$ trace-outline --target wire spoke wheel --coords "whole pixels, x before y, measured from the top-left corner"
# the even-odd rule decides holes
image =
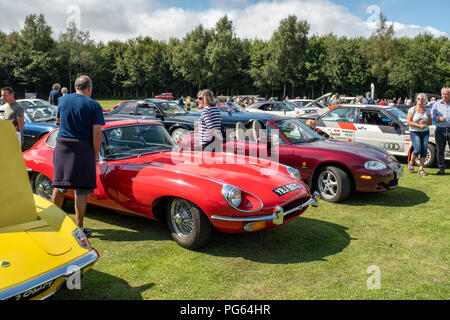
[[[178,243],[181,246],[188,249],[195,249],[204,245],[209,241],[212,233],[212,226],[209,220],[202,210],[193,203],[185,199],[175,197],[166,202],[166,220],[172,239]]]
[[[53,189],[52,182],[48,177],[41,173],[40,173],[36,175],[34,182],[34,190],[36,194],[50,201],[52,200]]]
[[[172,203],[170,211],[170,214],[172,226],[177,235],[182,238],[186,238],[190,235],[193,230],[193,219],[190,205],[186,200],[182,199],[175,199]]]

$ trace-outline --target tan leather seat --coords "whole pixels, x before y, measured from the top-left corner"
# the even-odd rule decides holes
[[[266,131],[262,126],[261,122],[257,120],[253,120],[252,127],[253,140],[258,141],[258,138],[262,137],[266,137]]]
[[[245,140],[245,137],[246,129],[243,123],[239,122],[237,122],[236,125],[236,130],[235,128],[236,136],[236,140],[243,141]]]

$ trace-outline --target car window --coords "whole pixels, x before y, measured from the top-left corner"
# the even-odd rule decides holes
[[[56,144],[56,140],[59,130],[60,129],[57,129],[47,137],[46,144],[51,148],[55,148]]]
[[[25,108],[29,106],[34,106],[31,102],[27,101],[16,101],[24,108]]]
[[[118,112],[116,113],[119,114],[134,115],[135,113],[135,106],[137,106],[133,104],[129,104],[124,107]]]
[[[47,106],[50,104],[47,101],[39,99],[40,100],[33,100],[34,104],[37,106]]]
[[[356,113],[357,109],[356,108],[352,108],[338,107],[323,116],[322,116],[321,120],[326,121],[343,122],[350,123],[354,123],[356,119]]]
[[[150,116],[154,117],[155,115],[155,106],[145,105],[139,105],[137,109],[137,115],[146,116]]]
[[[359,123],[363,124],[376,125],[391,125],[393,121],[387,116],[382,113],[381,111],[375,110],[367,110],[361,109],[359,119]]]

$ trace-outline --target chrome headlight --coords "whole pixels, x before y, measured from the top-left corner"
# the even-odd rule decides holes
[[[224,185],[222,188],[222,194],[227,202],[234,208],[238,208],[240,205],[242,201],[242,194],[241,190],[233,186],[229,185]]]
[[[383,170],[387,168],[386,164],[383,163],[378,161],[367,161],[366,163],[365,161],[364,167],[368,170]]]
[[[72,234],[82,248],[87,249],[89,249],[90,248],[90,244],[87,237],[86,236],[82,231],[81,229],[77,228]]]

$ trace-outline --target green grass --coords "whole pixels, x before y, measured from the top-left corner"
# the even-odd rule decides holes
[[[90,241],[101,255],[94,268],[84,276],[81,290],[64,290],[57,293],[52,299],[276,299],[450,299],[450,190],[450,175],[436,176],[436,169],[428,169],[431,175],[424,177],[406,171],[397,190],[375,194],[356,194],[343,204],[320,203],[318,208],[310,208],[299,218],[276,229],[237,235],[215,233],[208,246],[196,252],[183,249],[171,240],[164,224],[137,217],[121,215],[115,212],[89,205],[85,225],[94,229]],[[381,269],[381,289],[367,289],[368,269],[373,264]],[[68,202],[64,209],[73,217],[73,202]]]

